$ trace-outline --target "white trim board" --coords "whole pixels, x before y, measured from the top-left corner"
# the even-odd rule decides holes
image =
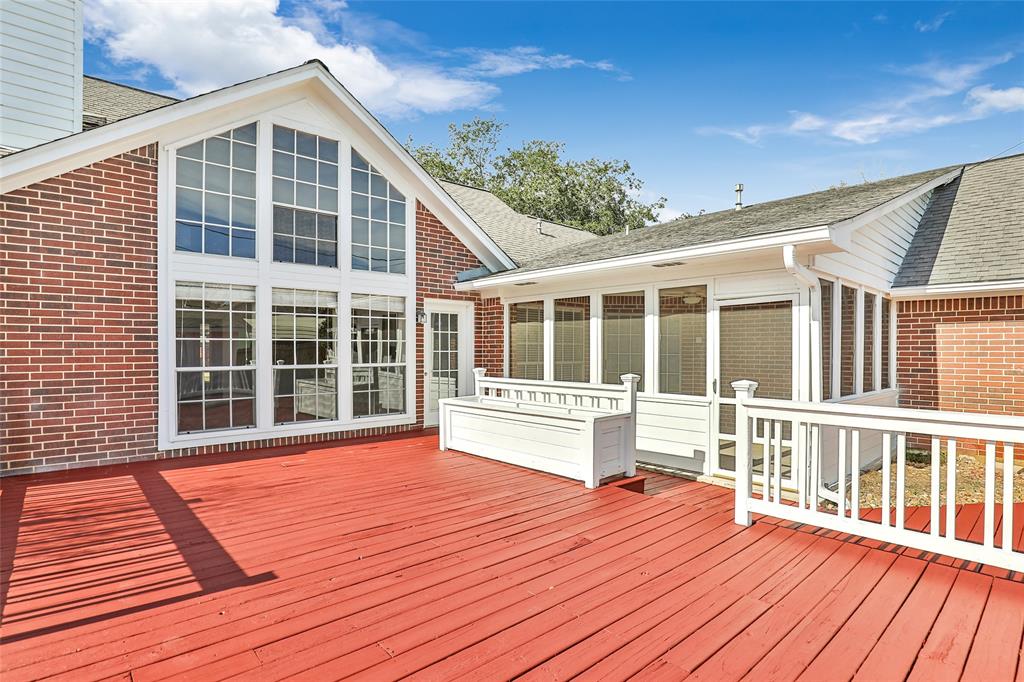
[[[911,287],[895,287],[891,289],[891,294],[894,299],[940,298],[945,297],[966,297],[988,295],[1006,295],[1020,293],[1024,293],[1024,279],[1016,279],[997,282],[978,282],[930,285]]]

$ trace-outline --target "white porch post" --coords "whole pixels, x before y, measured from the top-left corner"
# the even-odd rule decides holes
[[[473,368],[474,382],[474,395],[480,396],[481,392],[480,383],[486,374],[487,370],[486,368]]]
[[[625,387],[627,394],[626,400],[630,415],[628,431],[625,438],[626,446],[625,476],[631,477],[636,475],[636,446],[637,396],[638,383],[641,377],[635,374],[626,374],[619,377]]]
[[[753,397],[754,392],[758,386],[758,382],[751,380],[738,380],[730,384],[735,391],[737,400],[736,407],[735,500],[734,519],[737,524],[747,526],[751,525],[751,517],[748,506],[752,485],[752,475],[750,446],[751,442],[749,420],[747,414],[746,400]],[[766,443],[765,464],[767,468],[767,445]]]

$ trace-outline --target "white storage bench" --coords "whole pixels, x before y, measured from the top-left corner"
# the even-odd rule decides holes
[[[440,448],[456,450],[582,481],[589,488],[597,487],[604,479],[621,475],[635,476],[635,442],[637,375],[622,375],[622,386],[565,382],[551,382],[485,377],[486,369],[474,369],[476,384],[476,395],[440,400]]]

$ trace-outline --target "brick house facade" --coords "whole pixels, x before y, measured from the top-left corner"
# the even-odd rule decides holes
[[[158,401],[157,268],[157,145],[149,145],[0,196],[0,263],[5,281],[0,298],[3,349],[0,382],[0,474],[20,474],[160,458],[323,442],[339,439],[378,436],[423,429],[423,326],[416,326],[416,423],[159,451],[157,445]],[[483,300],[479,294],[455,292],[452,286],[458,272],[481,267],[480,261],[423,204],[417,201],[417,309],[428,298],[473,301],[476,319],[476,364],[496,374],[502,373],[503,308],[497,300]]]

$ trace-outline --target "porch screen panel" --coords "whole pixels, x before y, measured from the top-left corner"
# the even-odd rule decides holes
[[[353,414],[355,418],[400,414],[406,412],[406,364],[407,352],[405,298],[353,293],[351,301],[351,341]]]
[[[706,392],[706,377],[707,355],[706,347],[707,325],[707,286],[700,285],[660,290],[659,295],[659,392],[665,393],[704,396]]]
[[[602,383],[611,384],[621,384],[620,376],[629,373],[637,374],[642,377],[637,390],[644,390],[645,340],[645,306],[644,293],[640,291],[620,294],[604,295],[602,304]]]
[[[177,433],[190,433],[235,428],[250,428],[255,426],[255,287],[187,282],[178,282],[175,287],[176,305],[176,363]]]
[[[332,420],[337,418],[337,312],[338,296],[336,292],[313,291],[275,288],[272,294],[272,351],[274,387],[274,423],[279,424],[316,420]]]
[[[832,361],[833,341],[832,326],[834,317],[833,304],[833,282],[826,280],[819,280],[821,300],[821,366],[822,400],[828,400],[832,398]]]
[[[855,375],[856,311],[856,290],[842,285],[841,291],[840,368],[840,396],[847,396],[852,395],[856,392]]]
[[[863,376],[862,383],[863,391],[866,392],[875,390],[874,381],[874,317],[875,294],[865,293],[863,308],[863,357],[862,370]]]
[[[559,381],[588,382],[590,378],[590,300],[588,296],[554,300],[554,380]]]
[[[881,302],[881,388],[886,389],[891,388],[890,369],[891,340],[890,336],[891,314],[891,299],[883,298]]]
[[[510,377],[515,378],[537,380],[543,380],[543,329],[544,305],[542,301],[511,304],[509,314],[509,349]]]

